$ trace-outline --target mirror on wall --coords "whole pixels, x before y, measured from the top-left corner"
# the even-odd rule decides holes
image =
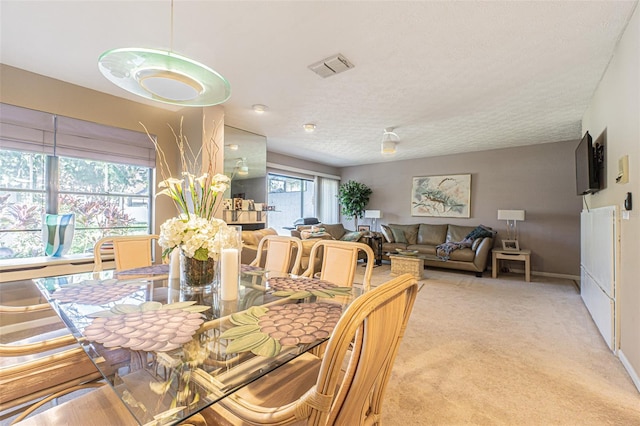
[[[258,229],[265,226],[266,214],[256,213],[256,210],[266,209],[266,137],[230,126],[225,125],[224,136],[224,173],[232,179],[230,189],[225,195],[226,199],[246,199],[244,206],[236,206],[232,204],[225,212],[224,219],[227,223],[239,224],[248,229],[253,228]]]

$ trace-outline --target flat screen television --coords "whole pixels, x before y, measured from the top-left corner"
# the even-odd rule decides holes
[[[600,166],[597,150],[593,145],[592,138],[587,130],[575,151],[576,179],[577,195],[591,194],[600,191],[600,186],[599,172]]]

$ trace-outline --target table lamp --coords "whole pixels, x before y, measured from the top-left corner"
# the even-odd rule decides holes
[[[379,210],[365,210],[364,217],[367,218],[372,219],[373,227],[372,231],[376,232],[377,230],[376,226],[377,220],[383,217],[382,212]]]
[[[498,220],[507,220],[507,240],[517,240],[517,221],[525,221],[525,210],[498,210]]]

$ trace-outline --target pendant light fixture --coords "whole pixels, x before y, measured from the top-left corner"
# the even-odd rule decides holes
[[[220,104],[229,99],[231,90],[229,82],[217,72],[203,64],[173,52],[173,0],[171,0],[171,30],[170,51],[145,48],[118,48],[106,51],[99,58],[98,63],[99,69],[106,78],[118,86],[134,94],[163,103],[183,106],[200,107]]]
[[[243,157],[237,161],[236,166],[237,174],[243,176],[244,176],[248,175],[249,171],[249,169],[246,162],[246,158]]]
[[[393,132],[394,128],[390,127],[384,129],[383,136],[381,144],[381,153],[385,155],[392,155],[396,153],[396,146],[400,139],[397,134]]]

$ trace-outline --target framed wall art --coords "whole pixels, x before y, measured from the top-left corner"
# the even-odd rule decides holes
[[[470,218],[471,174],[461,174],[459,175],[448,175],[417,177],[413,178],[411,193],[411,216],[447,217]]]

